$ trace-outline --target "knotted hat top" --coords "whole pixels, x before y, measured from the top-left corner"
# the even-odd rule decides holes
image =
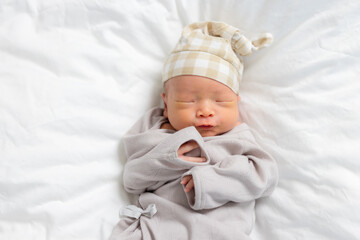
[[[257,39],[250,40],[244,36],[241,30],[222,22],[198,22],[189,25],[184,28],[181,37],[173,50],[170,54],[164,66],[162,76],[162,81],[165,82],[174,77],[184,75],[193,75],[206,77],[215,80],[224,84],[231,88],[237,94],[239,94],[239,85],[241,81],[244,67],[242,57],[249,55],[255,50],[265,47],[271,44],[273,39],[272,35],[268,33],[261,34]]]

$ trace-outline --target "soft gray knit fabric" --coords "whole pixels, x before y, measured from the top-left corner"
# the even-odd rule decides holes
[[[255,220],[254,209],[256,199],[270,195],[277,184],[278,174],[276,162],[258,146],[247,124],[242,124],[222,135],[203,138],[194,127],[189,127],[176,132],[159,128],[165,120],[162,116],[162,109],[154,108],[144,115],[130,130],[123,139],[128,159],[124,169],[124,186],[129,193],[140,194],[138,207],[145,209],[151,204],[155,204],[158,211],[153,217],[141,216],[138,220],[126,217],[121,220],[114,229],[111,238],[121,240],[129,239],[138,240],[142,239],[147,240],[154,239],[159,240],[192,239],[197,240],[206,239],[223,240],[248,239]],[[193,139],[199,144],[200,148],[190,153],[194,156],[203,156],[208,160],[203,163],[188,162],[178,158],[177,151],[182,144]],[[182,177],[191,173],[195,184],[194,191],[185,193],[180,182]]]

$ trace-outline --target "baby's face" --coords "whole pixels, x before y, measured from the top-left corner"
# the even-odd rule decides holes
[[[195,76],[179,76],[168,80],[165,87],[165,91],[162,95],[164,103],[164,117],[168,118],[171,125],[177,130],[179,130],[193,125],[203,137],[208,136],[215,136],[226,132],[230,130],[238,124],[238,119],[239,115],[238,104],[239,98],[230,88],[223,84],[205,77]]]

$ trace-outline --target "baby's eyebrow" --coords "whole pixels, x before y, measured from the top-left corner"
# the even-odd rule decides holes
[[[195,90],[183,89],[179,89],[175,90],[175,93],[179,95],[185,95],[196,94],[200,91],[199,90]]]

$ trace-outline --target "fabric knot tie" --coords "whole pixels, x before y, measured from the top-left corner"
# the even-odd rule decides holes
[[[273,39],[273,37],[270,33],[266,33],[262,34],[258,37],[253,40],[250,40],[242,34],[241,33],[240,31],[236,31],[233,36],[231,40],[231,44],[234,51],[237,55],[242,56],[246,56],[251,54],[253,50],[257,50],[268,46],[272,43]]]
[[[144,210],[134,205],[128,205],[124,207],[120,210],[120,216],[126,216],[132,218],[139,219],[141,215],[142,216],[145,216],[150,218],[156,214],[157,210],[155,204],[151,204]]]

